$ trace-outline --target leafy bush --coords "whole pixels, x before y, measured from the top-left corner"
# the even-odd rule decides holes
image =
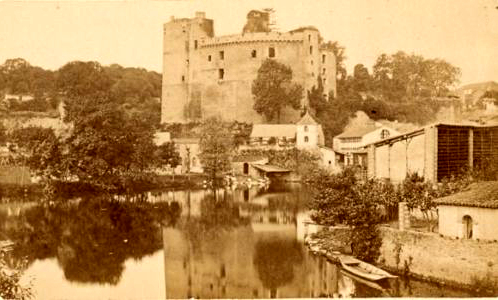
[[[20,280],[23,273],[22,270],[23,266],[27,263],[23,261],[20,265],[13,268],[7,264],[3,256],[4,254],[0,252],[0,298],[9,299],[17,299],[21,300],[26,299],[32,299],[33,295],[31,291],[31,285],[24,286],[20,284]]]
[[[312,184],[314,188],[314,197],[310,204],[312,211],[311,217],[315,222],[325,225],[332,225],[343,224],[352,227],[351,237],[353,254],[363,260],[372,262],[376,260],[380,253],[381,240],[377,226],[382,220],[379,210],[379,202],[384,201],[381,194],[375,197],[371,197],[375,192],[375,187],[381,184],[375,181],[358,182],[352,170],[346,169],[343,173],[336,175],[323,175],[315,180]]]

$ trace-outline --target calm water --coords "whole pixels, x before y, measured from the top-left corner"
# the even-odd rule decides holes
[[[417,296],[469,296],[462,293],[415,281],[406,282],[399,280],[384,288],[367,286],[352,279],[342,273],[339,267],[309,253],[302,244],[303,232],[301,221],[305,216],[308,193],[298,186],[275,186],[265,189],[257,188],[221,191],[216,194],[205,190],[195,191],[161,192],[149,194],[140,202],[131,203],[121,202],[110,203],[96,199],[80,199],[56,206],[40,206],[30,203],[0,203],[0,231],[3,238],[9,238],[17,244],[11,258],[15,262],[27,257],[28,264],[23,281],[31,281],[37,299],[153,299],[176,298],[273,298]]]

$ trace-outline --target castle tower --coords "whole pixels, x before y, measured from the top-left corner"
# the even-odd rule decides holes
[[[324,93],[335,92],[335,57],[332,51],[324,47],[318,30],[311,26],[303,27],[287,32],[278,32],[269,30],[267,12],[251,11],[248,15],[248,22],[243,34],[221,36],[215,37],[213,31],[213,21],[205,18],[204,13],[196,13],[195,18],[173,19],[164,25],[164,37],[162,102],[161,123],[186,122],[200,120],[213,116],[219,116],[228,121],[259,123],[265,122],[264,118],[253,109],[254,99],[251,89],[252,84],[262,63],[267,59],[272,59],[291,67],[293,74],[293,81],[301,85],[305,91],[301,106],[308,106],[307,92],[317,85],[319,76],[323,79]],[[293,123],[299,120],[300,111],[288,107],[282,110],[281,121]]]
[[[183,123],[189,118],[188,113],[188,107],[190,103],[190,92],[192,76],[192,66],[197,64],[200,40],[207,37],[213,37],[214,33],[213,28],[213,21],[205,18],[205,13],[198,12],[193,20],[185,18],[179,19],[171,18],[170,22],[164,24],[163,41],[163,62],[161,123],[172,123],[176,122]]]

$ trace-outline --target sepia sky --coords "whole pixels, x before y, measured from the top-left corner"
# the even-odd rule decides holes
[[[177,17],[193,17],[196,11],[205,11],[208,18],[214,19],[215,35],[240,34],[249,9],[275,8],[278,27],[284,32],[300,26],[312,25],[318,28],[325,40],[337,41],[346,48],[346,64],[349,72],[358,63],[362,63],[370,69],[381,52],[391,54],[399,50],[422,55],[427,58],[441,58],[462,69],[461,84],[498,79],[498,0],[387,0],[339,1],[252,0],[248,1],[231,0],[221,1],[210,0],[198,1],[105,1],[13,2],[0,0],[0,64],[8,58],[21,57],[27,59],[31,64],[55,70],[71,60],[95,60],[105,65],[116,63],[125,66],[143,67],[161,72],[162,64],[162,25],[173,15]]]

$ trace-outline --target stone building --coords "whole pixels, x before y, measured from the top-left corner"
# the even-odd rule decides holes
[[[336,61],[332,50],[323,47],[319,31],[313,27],[304,27],[287,32],[268,31],[264,32],[255,32],[246,28],[242,34],[215,37],[213,20],[206,18],[204,13],[198,12],[194,18],[172,18],[169,22],[164,24],[163,47],[162,115],[161,113],[161,123],[187,122],[217,115],[229,121],[234,120],[253,123],[262,123],[262,117],[253,110],[253,98],[251,86],[263,61],[270,58],[290,66],[293,72],[293,81],[303,86],[305,93],[317,84],[318,76],[322,78],[325,93],[336,92]],[[299,118],[299,112],[288,108],[282,115],[282,122],[296,122]],[[257,17],[252,10],[248,17],[248,24]],[[304,97],[302,105],[306,104]]]
[[[497,181],[487,182],[474,183],[465,191],[445,197],[436,200],[438,207],[439,224],[438,228],[440,234],[447,236],[456,237],[466,239],[475,239],[498,240],[498,234],[496,230],[498,224],[498,182]]]

